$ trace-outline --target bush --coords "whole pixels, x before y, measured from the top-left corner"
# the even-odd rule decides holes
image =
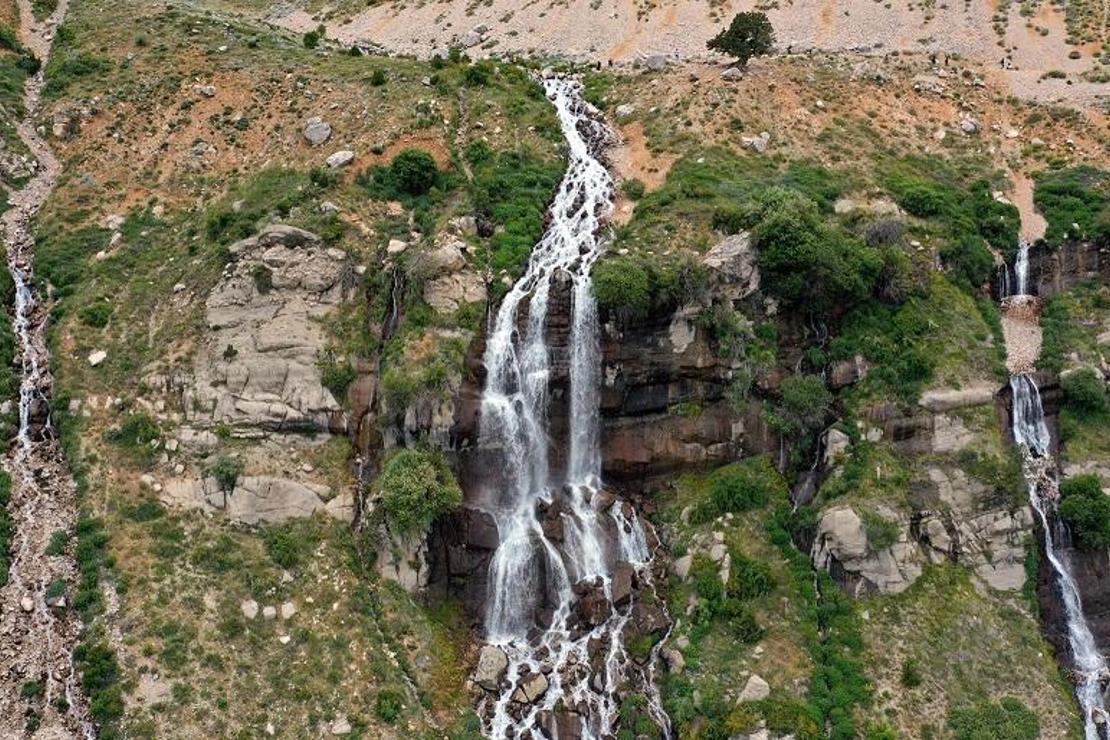
[[[1035,740],[1040,734],[1039,722],[1035,714],[1016,698],[1006,697],[998,703],[986,701],[970,707],[959,708],[951,710],[948,717],[948,724],[956,740]]]
[[[1083,549],[1100,549],[1110,546],[1110,498],[1102,492],[1100,479],[1094,474],[1070,477],[1060,484],[1061,501],[1059,505],[1059,513],[1064,522],[1069,526],[1078,546]]]
[[[750,58],[768,53],[775,43],[774,30],[766,14],[759,12],[741,12],[734,17],[729,27],[707,42],[707,48],[735,57],[739,65],[744,66]]]
[[[767,189],[748,208],[746,220],[752,231],[754,244],[758,249],[758,263],[765,290],[779,300],[820,317],[844,310],[870,296],[883,265],[881,253],[840,230],[825,226],[815,202],[793,190],[775,187]]]
[[[488,82],[494,69],[492,63],[481,61],[472,64],[466,68],[464,75],[465,84],[472,87],[485,86]]]
[[[915,688],[921,685],[922,679],[917,661],[911,658],[905,660],[902,666],[900,680],[902,685],[907,688]]]
[[[392,530],[403,535],[410,535],[425,531],[436,518],[450,511],[462,503],[462,491],[441,453],[435,451],[415,450],[402,450],[390,458],[384,467],[378,481],[386,521]]]
[[[631,178],[623,182],[622,189],[625,195],[631,200],[636,201],[643,197],[646,189],[643,181],[636,178]]]
[[[320,41],[326,37],[326,28],[322,23],[316,28],[307,32],[303,36],[303,44],[306,49],[314,49],[318,47]]]
[[[220,490],[227,494],[233,491],[243,470],[243,463],[239,458],[228,456],[221,456],[209,470],[209,474],[214,477]]]
[[[787,378],[782,382],[780,390],[781,396],[779,404],[773,409],[765,411],[768,422],[776,429],[785,435],[801,435],[814,430],[823,423],[833,399],[821,376],[813,375],[795,375]]]
[[[91,638],[77,647],[74,653],[74,660],[79,671],[92,718],[99,724],[102,738],[110,735],[105,731],[110,728],[122,717],[124,710],[119,666],[114,652],[106,640]]]
[[[1104,415],[1110,408],[1107,398],[1106,385],[1101,376],[1089,368],[1082,368],[1062,377],[1061,384],[1064,395],[1064,402],[1067,409],[1083,420]]]
[[[385,70],[381,68],[376,68],[371,75],[370,82],[372,86],[379,87],[384,86],[387,82],[387,76]]]
[[[403,705],[403,697],[400,692],[392,689],[382,689],[377,695],[375,703],[375,712],[379,719],[389,724],[395,723],[402,713]]]
[[[946,244],[940,248],[940,257],[956,284],[970,292],[974,292],[988,281],[994,268],[994,261],[990,252],[978,236],[969,236]]]
[[[731,597],[742,600],[749,600],[759,598],[772,592],[775,587],[775,581],[770,565],[763,561],[750,558],[740,553],[730,553],[731,565],[729,580],[726,586],[727,593]]]
[[[81,321],[88,326],[95,328],[104,328],[108,323],[113,312],[113,308],[111,304],[104,300],[100,300],[81,309],[78,315]]]
[[[263,534],[263,541],[268,555],[275,564],[284,569],[296,568],[310,556],[318,541],[318,536],[311,520],[297,521],[267,527]]]
[[[650,275],[638,261],[626,257],[600,261],[594,268],[592,274],[592,288],[599,307],[604,312],[616,316],[619,320],[626,322],[646,317],[651,307],[652,299]]]
[[[352,364],[345,359],[339,360],[331,350],[323,353],[317,361],[317,365],[321,373],[321,382],[332,394],[338,403],[342,403],[346,400],[348,386],[357,378],[357,373]]]
[[[714,477],[710,487],[709,500],[718,515],[728,512],[741,513],[764,507],[771,499],[770,481],[748,466],[730,467],[718,472]]]
[[[123,447],[136,449],[149,447],[150,443],[158,439],[160,435],[160,429],[155,419],[145,413],[140,412],[131,415],[117,428],[109,431],[107,435],[108,440]]]
[[[269,294],[273,288],[273,275],[271,269],[267,266],[263,264],[257,264],[251,268],[251,274],[255,287],[259,294],[264,295]]]

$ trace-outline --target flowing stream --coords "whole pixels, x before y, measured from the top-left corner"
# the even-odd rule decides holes
[[[487,735],[498,738],[538,736],[538,727],[552,737],[569,722],[582,738],[603,738],[615,734],[619,705],[618,690],[626,680],[638,680],[652,718],[669,735],[669,724],[652,681],[656,655],[644,667],[629,658],[622,635],[632,615],[634,594],[625,592],[630,577],[650,588],[650,553],[645,532],[636,512],[601,490],[599,403],[601,359],[597,308],[592,294],[590,270],[604,247],[599,235],[612,204],[613,180],[598,156],[614,137],[581,96],[581,85],[573,79],[545,79],[542,86],[555,107],[568,148],[568,167],[550,209],[549,227],[532,252],[526,271],[505,297],[490,328],[484,360],[487,377],[481,405],[481,444],[500,452],[502,484],[493,505],[500,541],[490,563],[486,622],[487,640],[505,651],[509,663],[501,690],[484,705]],[[554,367],[548,332],[552,291],[569,288],[570,310],[567,358],[568,424],[565,455],[554,454],[548,421],[553,398],[550,387]],[[576,610],[589,588],[604,595],[603,617],[584,627]],[[542,512],[555,511],[559,537],[546,530]],[[557,709],[564,711],[559,723],[551,719]]]
[[[1110,740],[1110,725],[1102,689],[1103,683],[1110,675],[1105,658],[1099,652],[1083,611],[1080,591],[1072,573],[1066,548],[1067,534],[1057,512],[1059,493],[1055,462],[1051,455],[1051,437],[1046,423],[1038,387],[1032,375],[1022,373],[1011,376],[1013,439],[1023,453],[1023,470],[1028,486],[1030,502],[1038,518],[1044,538],[1044,552],[1052,569],[1057,592],[1063,607],[1077,698],[1082,711],[1085,740]],[[1022,242],[1015,263],[1016,296],[1027,296],[1028,243]]]
[[[77,579],[71,546],[61,555],[47,556],[44,552],[55,530],[73,532],[76,519],[76,490],[48,418],[52,383],[46,339],[47,311],[34,291],[32,220],[54,187],[62,167],[33,125],[44,81],[42,70],[28,79],[24,91],[25,118],[15,125],[19,136],[36,160],[35,173],[22,188],[8,194],[9,209],[0,217],[5,241],[7,266],[14,284],[13,329],[17,338],[21,371],[17,442],[2,462],[12,478],[12,495],[9,504],[13,533],[8,581],[0,591],[0,629],[5,647],[0,655],[0,737],[20,737],[34,723],[42,737],[91,737],[95,736],[72,659],[82,628],[78,617],[54,584],[64,584],[70,592]],[[67,12],[68,0],[60,0],[48,19],[34,22],[30,0],[19,0],[21,42],[46,66],[55,31]],[[42,690],[30,697],[23,687],[33,680]]]

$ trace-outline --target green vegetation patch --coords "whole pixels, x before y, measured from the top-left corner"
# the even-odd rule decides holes
[[[390,458],[384,466],[375,486],[380,492],[386,522],[393,532],[403,535],[411,535],[425,531],[436,518],[452,510],[462,503],[462,491],[441,452],[430,450],[402,450]]]
[[[1103,494],[1101,481],[1095,473],[1070,477],[1060,484],[1061,501],[1059,507],[1059,512],[1062,518],[1068,525],[1079,547],[1088,550],[1103,550],[1110,545],[1110,496]]]
[[[1110,235],[1110,172],[1089,166],[1079,166],[1074,168],[1042,171],[1035,176],[1034,203],[1048,222],[1045,239],[1050,245],[1058,245],[1067,238],[1079,238],[1096,239]]]

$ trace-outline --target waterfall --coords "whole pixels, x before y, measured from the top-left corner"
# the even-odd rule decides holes
[[[499,453],[501,483],[492,506],[499,533],[499,545],[490,562],[485,627],[488,642],[502,648],[509,660],[505,687],[496,698],[483,703],[488,737],[514,737],[538,727],[559,708],[570,708],[581,738],[610,737],[615,731],[619,706],[618,690],[633,670],[639,670],[652,717],[669,733],[665,714],[650,678],[654,669],[634,666],[624,649],[622,633],[631,616],[632,604],[614,605],[613,576],[621,560],[634,570],[641,584],[651,584],[650,555],[644,529],[635,511],[602,492],[599,408],[601,360],[597,307],[592,293],[590,271],[603,248],[599,234],[612,205],[613,180],[599,158],[601,147],[612,141],[612,135],[581,96],[581,84],[571,79],[545,79],[542,86],[555,107],[568,148],[568,167],[552,203],[548,228],[532,252],[525,272],[504,298],[490,327],[484,359],[487,376],[481,403],[480,444]],[[554,286],[569,287],[571,303],[567,378],[569,386],[566,470],[555,470],[548,426],[553,365],[546,332]],[[583,589],[600,589],[610,615],[590,628],[577,623],[574,609]],[[522,699],[516,687],[538,674],[543,696]],[[561,535],[546,533],[540,511],[557,516]],[[602,644],[604,659],[594,661]]]
[[[1060,548],[1056,531],[1058,520],[1056,506],[1058,494],[1050,451],[1050,439],[1037,386],[1032,377],[1022,374],[1011,377],[1010,384],[1013,394],[1012,430],[1015,443],[1022,449],[1025,460],[1024,468],[1031,504],[1036,513],[1044,535],[1044,550],[1051,565],[1064,610],[1068,643],[1073,665],[1077,697],[1082,710],[1085,740],[1104,740],[1108,738],[1107,712],[1100,682],[1109,675],[1106,660],[1099,652],[1083,612],[1079,588],[1071,572],[1066,552]]]
[[[1015,281],[1015,289],[1013,295],[1018,296],[1024,296],[1029,295],[1028,288],[1028,260],[1030,244],[1027,241],[1021,240],[1014,265]]]

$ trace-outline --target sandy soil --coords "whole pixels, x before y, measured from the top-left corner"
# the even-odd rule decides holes
[[[481,5],[460,0],[407,5],[397,1],[373,5],[352,15],[333,12],[277,11],[269,20],[302,33],[325,21],[329,35],[344,43],[372,42],[394,51],[426,56],[435,49],[461,43],[479,25],[490,28],[481,43],[467,50],[473,56],[509,52],[524,53],[540,50],[583,60],[620,63],[660,54],[676,59],[707,58],[705,44],[735,12],[750,9],[750,3],[730,0],[712,6],[699,0],[664,0],[649,12],[630,0],[572,0],[564,4],[530,3],[523,6],[515,0],[491,0]],[[1061,70],[1075,75],[1092,67],[1096,43],[1078,60],[1069,60],[1063,13],[1046,1],[1029,21],[1020,15],[1018,4],[1011,4],[1005,37],[1001,39],[991,23],[995,5],[989,0],[917,5],[877,3],[872,0],[799,0],[768,11],[776,32],[779,50],[796,52],[811,49],[877,54],[907,51],[958,54],[996,67],[1015,95],[1040,99],[1060,97],[1086,105],[1107,94],[1106,85],[1060,80],[1037,83],[1043,71]],[[1004,72],[1000,65],[1007,54],[1011,61]]]
[[[671,167],[679,156],[672,153],[653,153],[648,149],[647,140],[642,123],[637,121],[617,128],[622,142],[612,151],[612,161],[613,167],[621,180],[637,179],[644,183],[646,192],[651,192],[662,186]],[[618,197],[612,219],[617,223],[626,223],[630,220],[635,208],[635,202],[623,196]]]

